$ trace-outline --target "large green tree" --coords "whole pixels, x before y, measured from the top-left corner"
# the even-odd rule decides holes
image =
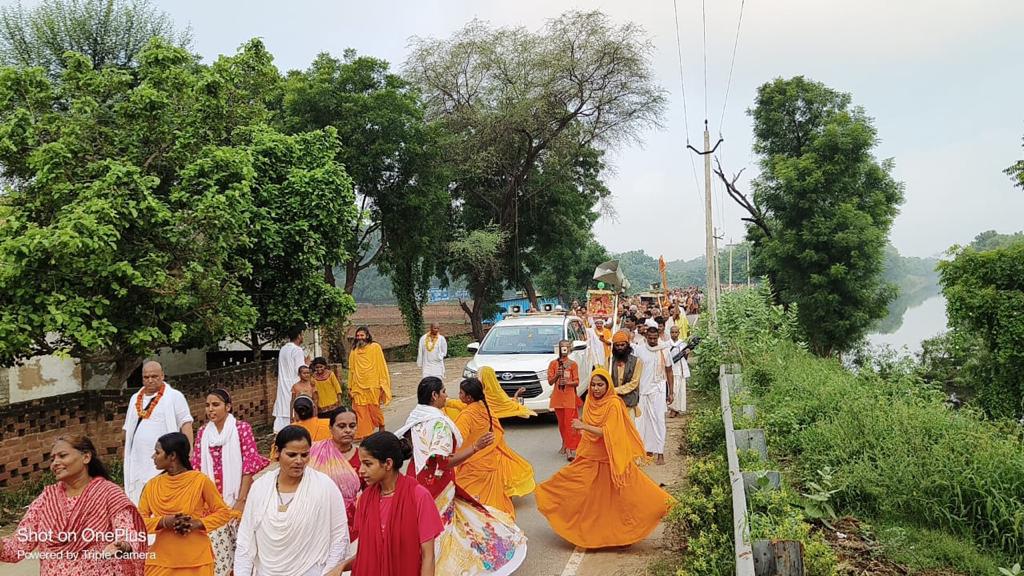
[[[778,79],[760,86],[751,115],[754,126],[754,151],[759,155],[760,175],[753,180],[753,200],[749,202],[719,170],[733,197],[749,211],[748,237],[753,243],[752,261],[757,273],[768,275],[781,303],[795,305],[812,350],[821,355],[829,355],[849,349],[861,339],[875,320],[885,315],[887,303],[895,296],[895,288],[881,280],[888,233],[903,197],[902,184],[892,178],[892,160],[878,161],[871,153],[879,141],[871,120],[861,108],[853,106],[851,96],[799,76],[789,79]]]
[[[591,162],[591,153],[637,138],[643,129],[656,124],[665,103],[664,92],[655,82],[650,60],[651,44],[642,30],[632,23],[616,26],[601,12],[568,12],[535,33],[521,28],[491,28],[476,20],[448,39],[416,39],[405,67],[405,75],[423,89],[429,118],[439,121],[452,136],[449,149],[454,166],[452,189],[459,227],[470,232],[496,226],[504,240],[501,244],[503,267],[496,281],[524,290],[535,299],[532,277],[543,270],[544,248],[539,230],[558,231],[560,212],[543,210],[545,203],[535,201],[547,190],[530,182],[546,173],[548,163]],[[471,270],[468,280],[474,304],[465,307],[474,325],[479,324],[496,290]],[[573,203],[585,219],[594,205]]]
[[[178,30],[169,16],[156,8],[147,0],[45,0],[30,8],[18,3],[0,8],[0,60],[4,65],[42,67],[55,78],[65,69],[65,53],[70,51],[85,55],[98,68],[109,66],[123,67],[134,66],[141,51],[150,40],[157,37],[186,48],[191,44],[191,38],[189,29]]]
[[[346,245],[357,213],[350,179],[338,159],[340,143],[333,128],[286,136],[264,125],[246,130],[242,140],[251,156],[255,175],[252,193],[255,209],[250,223],[252,242],[243,255],[252,268],[252,274],[242,280],[242,286],[259,313],[255,323],[248,333],[248,344],[259,360],[263,344],[283,339],[292,328],[329,325],[355,310],[354,299],[323,274],[323,270],[339,265],[347,259]]]
[[[990,416],[1007,416],[1019,417],[1024,414],[1024,313],[1024,241],[1019,239],[1004,246],[985,250],[955,247],[950,252],[951,259],[941,262],[939,266],[942,289],[947,301],[947,312],[952,330],[979,339],[983,344],[980,351],[985,362],[970,362],[970,379],[977,394],[979,403]]]
[[[282,122],[290,132],[331,127],[337,131],[342,144],[337,157],[351,176],[360,211],[358,220],[352,226],[346,248],[351,255],[345,266],[344,291],[353,294],[359,273],[374,264],[390,278],[412,342],[419,338],[423,327],[422,310],[431,278],[443,256],[449,223],[450,197],[448,193],[442,132],[426,122],[419,94],[407,81],[390,72],[387,61],[361,56],[349,49],[341,59],[320,53],[307,70],[290,72],[284,96]]]
[[[251,41],[237,54],[205,67],[184,50],[155,39],[138,55],[136,68],[95,68],[86,56],[70,54],[65,72],[54,82],[42,68],[0,68],[0,165],[7,185],[0,199],[0,363],[8,365],[33,355],[63,353],[88,361],[115,363],[110,385],[119,387],[145,356],[160,347],[204,347],[277,321],[272,305],[286,306],[306,299],[309,294],[292,294],[292,301],[265,303],[257,298],[261,289],[272,293],[280,287],[245,283],[260,262],[251,252],[259,243],[273,242],[259,234],[281,230],[270,225],[281,204],[266,204],[275,193],[316,200],[320,185],[344,185],[345,176],[331,156],[336,140],[330,133],[285,139],[260,126],[270,117],[265,103],[273,98],[276,73],[261,42]],[[336,244],[305,238],[320,259],[340,259]],[[306,275],[284,279],[297,287],[308,286]],[[305,269],[307,275],[322,276],[322,268]],[[319,235],[320,228],[290,232]]]

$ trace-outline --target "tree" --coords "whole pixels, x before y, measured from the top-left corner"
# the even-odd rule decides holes
[[[543,254],[524,231],[527,227],[556,230],[558,222],[546,219],[554,214],[543,209],[531,210],[531,201],[545,189],[529,183],[544,173],[548,162],[573,162],[601,149],[636,139],[642,129],[656,124],[665,102],[664,92],[656,85],[650,63],[651,44],[639,27],[632,23],[614,27],[606,16],[598,12],[569,12],[551,22],[538,34],[519,28],[493,29],[475,20],[448,40],[416,39],[404,74],[421,88],[426,99],[428,119],[439,121],[452,137],[450,152],[455,167],[452,189],[460,228],[467,230],[486,230],[495,225],[502,236],[502,269],[490,279],[526,289],[535,301],[530,265],[537,266],[529,254]],[[467,278],[474,300],[489,299],[472,308],[477,315],[490,306],[501,289],[484,282],[493,270]],[[473,325],[481,324],[481,316],[472,316]]]
[[[507,240],[502,232],[495,225],[485,229],[468,231],[462,233],[447,246],[447,253],[450,259],[446,267],[455,277],[463,277],[469,283],[467,287],[473,295],[481,294],[481,297],[474,297],[472,305],[460,299],[460,305],[470,318],[472,331],[476,340],[481,341],[484,335],[482,319],[485,314],[491,314],[498,309],[494,304],[501,296],[504,245]]]
[[[337,130],[342,144],[337,157],[352,178],[360,209],[359,218],[352,224],[346,250],[352,257],[346,262],[344,292],[353,294],[359,273],[375,264],[390,278],[412,342],[422,333],[422,310],[431,278],[443,254],[450,204],[442,152],[444,148],[442,133],[426,123],[418,92],[406,81],[389,71],[388,62],[346,51],[343,60],[320,53],[307,71],[289,73],[281,123],[292,132],[331,127]]]
[[[340,145],[334,128],[285,136],[264,125],[248,130],[243,141],[252,157],[255,177],[252,193],[256,209],[250,224],[253,231],[253,242],[243,255],[252,267],[252,274],[242,280],[242,286],[258,312],[257,321],[247,334],[248,343],[258,362],[263,344],[283,339],[292,328],[327,325],[352,313],[355,308],[353,299],[325,276],[323,270],[339,265],[348,258],[344,248],[357,215],[350,179],[337,159]]]
[[[292,137],[277,135],[265,126],[278,77],[261,42],[249,41],[238,54],[203,67],[186,51],[155,39],[139,54],[137,68],[94,68],[86,56],[71,54],[60,80],[52,82],[41,68],[0,70],[0,166],[10,187],[0,199],[0,363],[6,365],[39,354],[68,354],[89,362],[114,362],[110,386],[120,386],[146,355],[159,347],[187,348],[212,346],[228,336],[248,335],[253,328],[270,333],[296,318],[274,307],[294,306],[301,314],[315,319],[336,310],[344,301],[313,281],[322,274],[322,262],[341,259],[339,234],[328,221],[280,222],[277,211],[325,213],[347,224],[354,208],[339,207],[345,196],[321,201],[324,186],[342,190],[348,181],[333,157],[337,137],[330,131]],[[275,275],[265,261],[290,248],[281,234],[299,236],[302,270]],[[261,299],[263,294],[279,295],[276,301]]]
[[[1024,160],[1019,160],[1005,170],[1004,172],[1011,177],[1015,181],[1015,185],[1024,189]]]
[[[34,8],[26,8],[20,3],[0,9],[0,59],[5,65],[43,68],[56,79],[65,68],[65,53],[70,51],[85,55],[97,69],[108,66],[127,67],[136,65],[139,54],[152,38],[161,38],[180,47],[188,48],[191,42],[190,29],[178,31],[167,13],[159,11],[147,0],[44,0]]]
[[[812,349],[822,356],[849,349],[865,334],[875,320],[884,316],[895,289],[880,279],[888,233],[903,197],[901,184],[892,179],[892,160],[878,161],[872,155],[878,135],[862,108],[851,106],[851,96],[798,76],[788,80],[778,79],[760,86],[754,108],[748,111],[754,122],[754,150],[760,157],[761,174],[753,180],[753,201],[738,192],[719,166],[718,173],[734,199],[749,212],[747,238],[753,242],[752,265],[758,273],[767,274],[781,304],[798,304],[799,317]]]
[[[606,249],[591,236],[575,246],[563,246],[546,254],[550,264],[537,278],[537,284],[547,294],[554,295],[564,302],[569,302],[574,299],[585,300],[586,291],[594,286],[593,276],[596,266],[610,258]]]
[[[988,415],[996,417],[1019,417],[1024,414],[1024,317],[1020,314],[1024,306],[1024,241],[1018,240],[1005,246],[986,250],[953,246],[949,254],[952,259],[942,261],[939,265],[941,287],[947,300],[947,310],[950,326],[954,332],[982,340],[981,351],[984,362],[970,362],[971,358],[962,358],[969,367],[979,403]]]

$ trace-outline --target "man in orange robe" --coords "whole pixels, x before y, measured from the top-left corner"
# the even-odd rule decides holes
[[[390,376],[381,346],[372,340],[372,336],[367,327],[359,327],[355,334],[355,344],[349,356],[349,385],[353,411],[357,414],[356,440],[360,440],[377,431],[384,431],[384,417],[382,407],[391,402],[392,396]]]
[[[571,427],[571,422],[579,417],[578,409],[582,404],[577,393],[577,388],[579,384],[579,375],[578,366],[572,359],[568,358],[571,343],[563,340],[559,344],[559,356],[550,363],[547,372],[548,383],[553,387],[548,407],[555,411],[562,440],[562,447],[559,453],[564,453],[569,461],[573,461],[580,439],[580,433]]]

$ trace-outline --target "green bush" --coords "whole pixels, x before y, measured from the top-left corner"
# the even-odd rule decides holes
[[[817,358],[791,345],[778,348],[776,359],[760,362],[756,369],[764,372],[771,385],[760,397],[759,412],[774,447],[795,458],[797,472],[801,479],[812,480],[816,471],[829,465],[846,488],[835,496],[839,506],[872,517],[900,519],[922,525],[939,527],[957,535],[972,538],[987,546],[1014,554],[1024,554],[1024,444],[1002,426],[989,422],[971,410],[952,411],[943,405],[941,393],[915,386],[912,379],[885,380],[870,372],[851,374],[836,362]]]

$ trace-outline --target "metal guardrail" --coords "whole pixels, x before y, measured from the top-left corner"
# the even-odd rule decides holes
[[[748,518],[745,483],[739,464],[730,395],[732,386],[739,371],[739,365],[721,365],[719,377],[722,415],[725,431],[728,464],[732,498],[736,576],[755,576],[754,562]]]

